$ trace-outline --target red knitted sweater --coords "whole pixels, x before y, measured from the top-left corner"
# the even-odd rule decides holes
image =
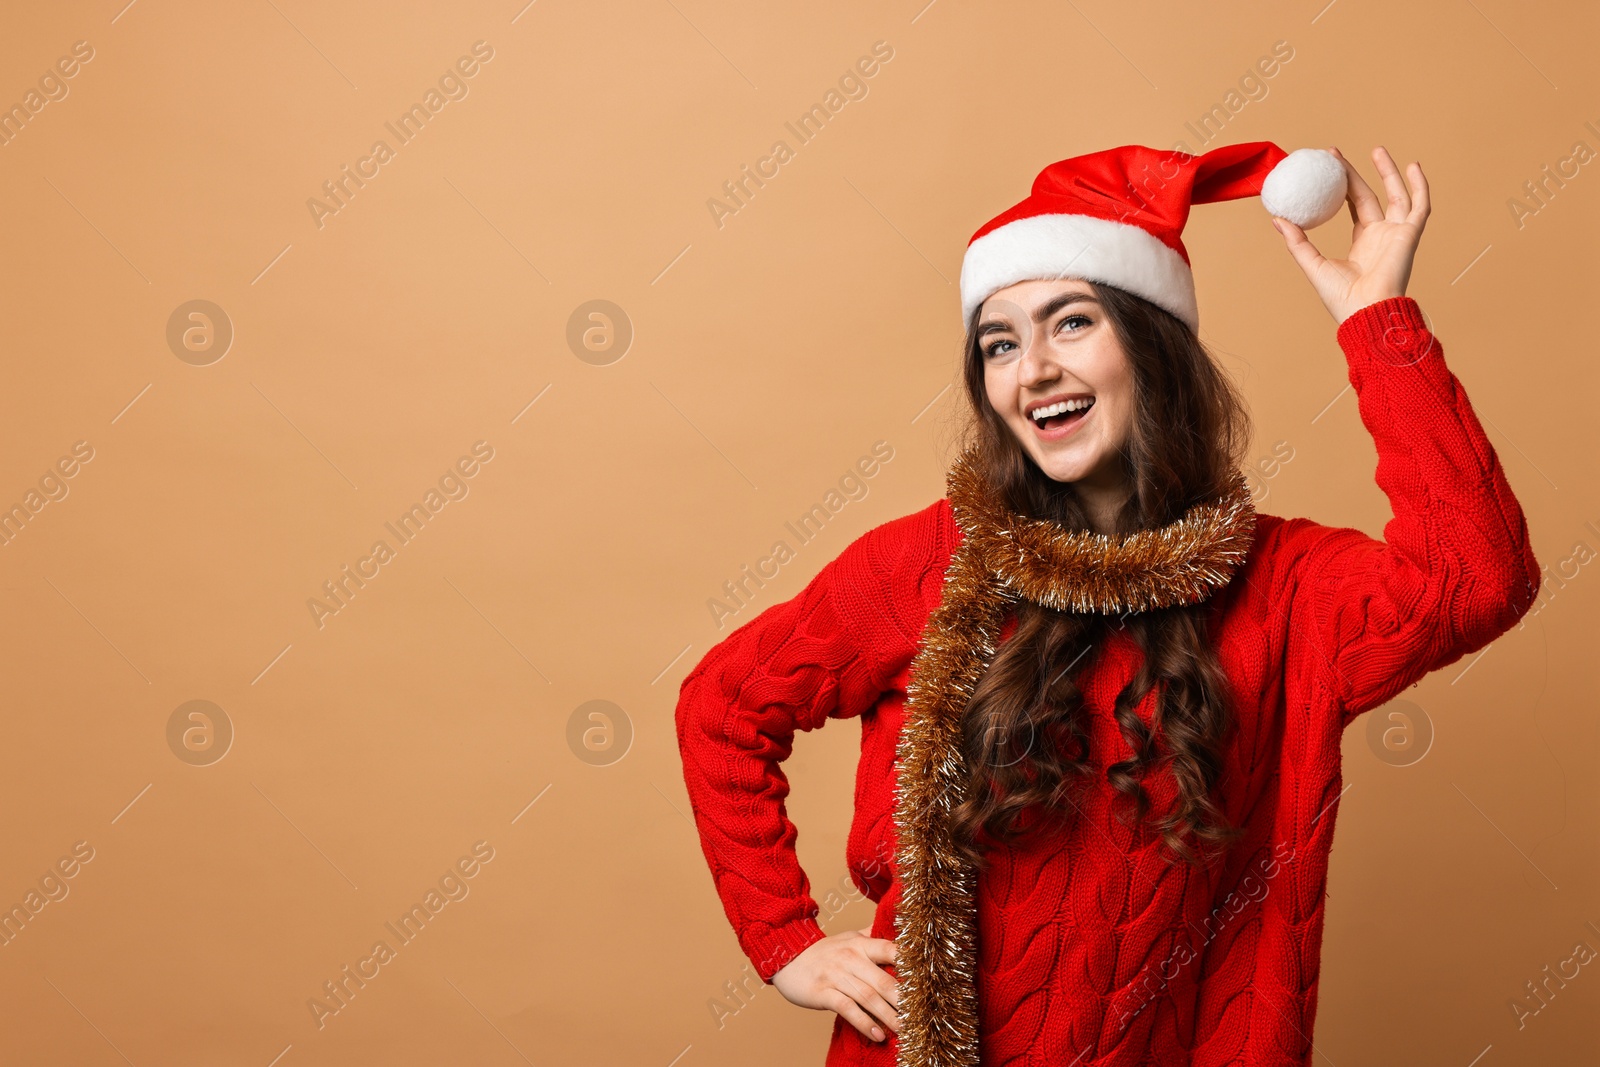
[[[1106,766],[1132,756],[1112,715],[1112,702],[1135,671],[1139,651],[1122,633],[1111,639],[1084,685],[1092,761],[1100,772],[1081,819],[1015,849],[997,849],[978,883],[978,992],[982,1064],[1061,1063],[1080,1067],[1308,1066],[1317,998],[1326,872],[1341,789],[1340,734],[1356,717],[1508,631],[1532,604],[1541,579],[1524,518],[1494,450],[1412,297],[1396,297],[1361,309],[1337,328],[1362,420],[1377,445],[1376,479],[1393,508],[1381,542],[1358,530],[1259,513],[1251,552],[1228,585],[1213,595],[1213,636],[1234,691],[1237,722],[1216,796],[1228,820],[1249,833],[1211,870],[1162,863],[1155,843],[1136,842],[1112,812]],[[871,935],[894,938],[894,758],[911,662],[961,533],[944,499],[866,532],[832,561],[792,600],[767,608],[710,650],[681,684],[676,723],[687,788],[714,883],[741,947],[765,981],[823,934],[784,803],[790,786],[781,768],[797,730],[813,730],[832,718],[860,717],[862,740],[847,863],[857,887],[878,905]],[[837,1016],[826,1064],[893,1065],[897,1036],[873,1043]],[[1174,794],[1169,775],[1146,778],[1154,813],[1165,812]],[[1156,692],[1139,709],[1149,724]]]

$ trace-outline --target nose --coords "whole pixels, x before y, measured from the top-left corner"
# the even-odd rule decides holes
[[[1048,345],[1042,338],[1042,331],[1036,331],[1023,339],[1023,351],[1019,358],[1018,373],[1020,383],[1029,386],[1048,381],[1059,376],[1059,368],[1054,361]]]

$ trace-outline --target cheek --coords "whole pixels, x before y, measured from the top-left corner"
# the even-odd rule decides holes
[[[1131,399],[1119,397],[1114,406],[1109,406],[1107,413],[1112,416],[1102,427],[1103,432],[1114,443],[1120,445],[1126,441],[1131,432],[1132,416]]]
[[[1010,401],[1014,394],[1005,369],[987,366],[984,379],[986,395],[991,406],[1005,418],[1010,418],[1012,405]]]
[[[1104,353],[1105,359],[1100,365],[1104,372],[1101,376],[1101,399],[1106,405],[1105,414],[1111,417],[1105,420],[1103,432],[1120,441],[1130,432],[1134,406],[1132,371],[1119,349]]]

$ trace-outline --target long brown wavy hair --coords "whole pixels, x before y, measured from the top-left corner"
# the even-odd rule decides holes
[[[952,812],[954,844],[976,868],[986,867],[982,837],[1014,844],[1045,821],[1070,820],[1077,812],[1075,796],[1093,777],[1081,679],[1094,665],[1106,638],[1123,626],[1142,653],[1143,663],[1115,700],[1114,715],[1133,755],[1107,769],[1119,818],[1132,827],[1144,821],[1152,803],[1140,779],[1167,767],[1176,781],[1173,809],[1144,829],[1161,834],[1167,857],[1197,863],[1244,832],[1227,824],[1210,793],[1222,770],[1221,746],[1233,723],[1228,684],[1208,636],[1208,606],[1216,597],[1200,604],[1116,615],[1060,611],[1020,599],[1016,632],[998,647],[963,716],[963,744],[971,776],[967,799]],[[1134,399],[1131,434],[1120,456],[1131,493],[1115,518],[1115,532],[1126,533],[1174,522],[1191,506],[1223,495],[1247,448],[1251,424],[1242,398],[1211,354],[1180,319],[1138,296],[1105,284],[1088,283],[1131,364]],[[1071,483],[1054,481],[1039,468],[986,397],[984,356],[976,332],[981,310],[967,323],[963,375],[971,412],[964,443],[977,446],[980,468],[1008,506],[1022,515],[1052,520],[1067,532],[1091,530],[1086,510]],[[1153,687],[1158,691],[1151,729],[1134,710]]]

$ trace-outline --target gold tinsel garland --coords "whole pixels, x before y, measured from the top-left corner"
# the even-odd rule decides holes
[[[1122,536],[1065,530],[1051,522],[1019,516],[1004,505],[979,469],[972,448],[956,459],[947,476],[948,496],[963,537],[945,574],[941,603],[928,620],[908,684],[904,724],[897,746],[896,855],[901,891],[896,907],[896,971],[902,1027],[897,1037],[899,1067],[976,1067],[979,1062],[977,993],[976,872],[953,850],[949,816],[966,795],[968,773],[961,745],[963,711],[994,653],[1007,608],[1021,598],[1061,610],[1110,614],[1200,602],[1226,584],[1252,545],[1255,510],[1243,474],[1237,471],[1230,490],[1213,502],[1192,507],[1180,521]]]

